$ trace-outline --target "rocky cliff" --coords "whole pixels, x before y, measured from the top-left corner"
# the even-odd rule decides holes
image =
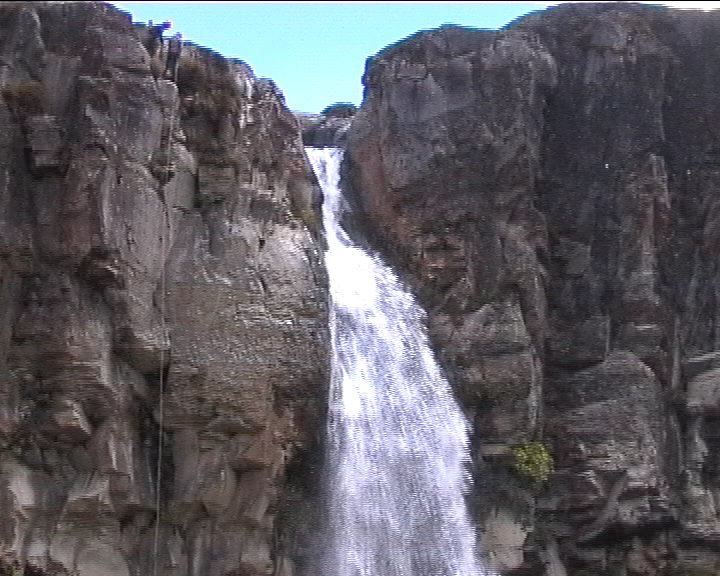
[[[364,78],[365,100],[348,133],[345,182],[370,242],[401,270],[428,309],[431,337],[474,426],[475,508],[489,561],[505,574],[594,575],[720,574],[720,509],[720,307],[718,248],[720,244],[720,66],[720,14],[672,10],[638,5],[579,3],[530,15],[497,32],[448,27],[417,34],[370,58]],[[539,441],[555,462],[549,479],[518,474],[517,450]]]
[[[130,16],[102,3],[0,3],[0,533],[0,573],[124,576],[154,574],[233,575],[294,574],[303,535],[295,518],[310,526],[312,477],[327,383],[327,302],[317,223],[318,192],[302,150],[298,124],[272,82],[256,79],[248,66],[187,44],[176,73],[163,74],[164,52],[148,54],[148,29],[132,24]]]
[[[344,148],[346,143],[346,135],[353,118],[334,117],[321,114],[297,114],[302,133],[302,138],[304,145],[319,148],[335,147],[336,148]]]

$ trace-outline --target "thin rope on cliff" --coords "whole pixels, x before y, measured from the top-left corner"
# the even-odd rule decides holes
[[[161,515],[162,463],[163,459],[164,429],[165,362],[165,344],[169,341],[166,324],[166,258],[167,232],[170,227],[169,213],[165,195],[161,193],[160,197],[163,205],[164,220],[160,235],[160,249],[161,257],[159,306],[160,310],[161,338],[159,355],[158,426],[158,449],[156,466],[155,517],[155,526],[153,542],[153,576],[157,576],[158,572],[159,543]],[[169,117],[165,159],[170,169],[176,107],[179,101],[171,105]],[[177,57],[172,68],[172,79],[177,87],[177,60],[181,54],[178,48]],[[181,36],[177,34],[174,38],[182,44]],[[172,186],[176,186],[176,179],[171,177]]]

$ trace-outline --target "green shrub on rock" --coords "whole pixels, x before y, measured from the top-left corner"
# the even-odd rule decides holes
[[[321,114],[327,117],[349,118],[355,115],[358,109],[355,104],[347,102],[337,102],[326,107],[322,110]]]
[[[513,447],[511,451],[511,461],[512,469],[522,478],[536,485],[542,484],[546,481],[553,470],[553,458],[543,444],[539,442],[530,442]]]

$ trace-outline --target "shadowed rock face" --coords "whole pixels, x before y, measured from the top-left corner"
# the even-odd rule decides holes
[[[403,273],[427,306],[433,340],[475,428],[477,513],[490,559],[503,570],[521,569],[528,574],[572,574],[581,569],[604,574],[650,575],[694,569],[716,573],[720,558],[714,550],[720,534],[716,497],[720,483],[717,453],[720,400],[718,259],[720,160],[720,67],[720,14],[683,12],[636,5],[569,4],[524,18],[503,32],[489,32],[452,27],[421,33],[381,52],[369,62],[364,79],[367,96],[349,131],[345,180],[369,238]],[[509,472],[510,447],[541,437],[555,457],[555,472],[542,490],[532,492]]]
[[[298,113],[297,115],[302,131],[302,137],[304,145],[319,148],[331,147],[342,148],[346,145],[346,136],[352,120],[352,117],[341,117],[325,116],[321,114],[306,114]]]
[[[0,470],[0,557],[56,574],[120,576],[153,573],[156,561],[159,574],[229,575],[294,574],[302,535],[296,517],[311,530],[313,475],[327,382],[326,284],[318,242],[318,193],[303,153],[297,122],[271,82],[257,80],[245,63],[227,61],[206,50],[185,46],[176,81],[162,79],[162,62],[150,58],[143,44],[148,31],[111,6],[95,3],[5,3],[0,5]],[[159,531],[155,539],[158,423],[163,422]]]

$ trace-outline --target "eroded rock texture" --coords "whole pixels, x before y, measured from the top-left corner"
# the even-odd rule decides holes
[[[228,61],[204,49],[186,46],[175,78],[163,78],[162,54],[151,59],[144,45],[148,31],[108,4],[80,3],[0,3],[0,505],[0,558],[7,567],[15,562],[27,572],[84,576],[293,574],[300,557],[289,553],[302,536],[294,519],[308,507],[313,448],[322,422],[327,375],[326,292],[317,231],[318,193],[302,151],[298,125],[272,82],[257,80],[245,63]]]
[[[350,126],[352,119],[351,117],[336,117],[319,114],[301,114],[297,114],[302,131],[302,137],[304,145],[318,148],[331,147],[345,147],[347,132]]]
[[[720,15],[633,5],[579,3],[530,15],[500,33],[449,27],[417,35],[386,49],[371,60],[365,73],[366,99],[348,134],[345,180],[370,239],[405,275],[427,306],[433,340],[474,426],[477,511],[489,560],[505,573],[649,575],[662,574],[715,574],[719,572],[720,392],[718,263],[720,159]],[[545,487],[534,491],[509,473],[512,446],[542,439],[553,453],[556,470]]]

